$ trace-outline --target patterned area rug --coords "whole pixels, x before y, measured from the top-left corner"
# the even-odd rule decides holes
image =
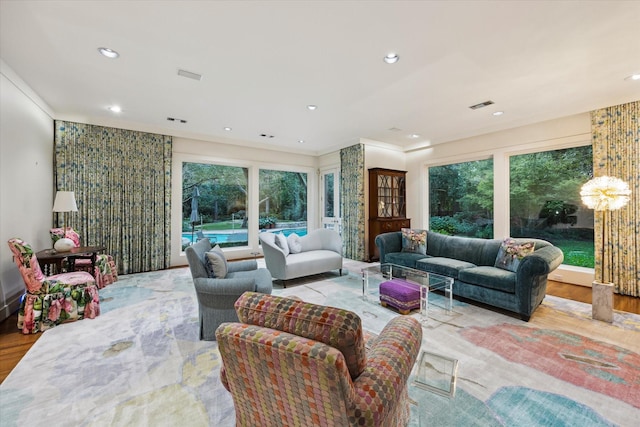
[[[120,281],[100,290],[102,313],[99,317],[62,325],[45,332],[0,387],[0,426],[54,424],[100,426],[151,425],[234,426],[234,410],[232,400],[219,381],[220,358],[216,343],[198,341],[197,305],[189,271],[185,268],[120,277]],[[636,425],[640,415],[640,362],[640,316],[616,312],[614,326],[590,319],[591,306],[548,296],[529,322],[474,305],[455,301],[452,313],[434,311],[425,323],[422,349],[457,359],[459,363],[456,396],[447,398],[410,385],[410,395],[413,400],[411,425],[464,426],[561,426]],[[368,264],[347,262],[348,274],[328,273],[290,282],[285,289],[276,284],[274,294],[298,297],[306,301],[351,309],[362,317],[366,332],[375,334],[398,313],[362,299],[361,267]],[[435,304],[440,297],[436,294],[431,299]]]

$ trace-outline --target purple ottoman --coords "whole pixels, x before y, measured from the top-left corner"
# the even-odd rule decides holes
[[[408,282],[403,279],[391,279],[380,284],[379,289],[381,306],[385,307],[388,305],[397,309],[403,315],[409,314],[411,310],[415,309],[420,307],[420,286],[416,284]]]

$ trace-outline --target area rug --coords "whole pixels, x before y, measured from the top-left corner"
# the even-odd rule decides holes
[[[62,325],[45,332],[0,386],[0,425],[147,426],[231,426],[235,424],[233,402],[219,380],[220,359],[216,343],[199,341],[196,298],[188,268],[122,276],[118,282],[100,290],[102,313],[99,317]],[[640,417],[640,362],[640,316],[616,312],[613,325],[589,319],[590,305],[548,296],[529,322],[482,307],[455,300],[452,313],[434,311],[424,323],[422,349],[459,360],[455,397],[447,398],[411,385],[409,391],[413,401],[411,425],[460,426],[633,426]],[[348,262],[346,274],[329,273],[293,281],[284,289],[276,283],[273,294],[299,297],[306,301],[346,308],[360,315],[367,333],[377,334],[398,313],[362,298],[361,263]],[[438,294],[430,299],[437,305]]]

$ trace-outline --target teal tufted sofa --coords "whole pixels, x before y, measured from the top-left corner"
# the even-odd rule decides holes
[[[391,263],[405,266],[454,278],[453,291],[454,295],[513,312],[519,315],[522,320],[529,321],[531,315],[544,299],[548,275],[563,262],[563,251],[546,241],[537,239],[514,239],[520,242],[534,242],[534,252],[522,258],[515,273],[494,266],[502,241],[498,239],[485,239],[443,235],[427,231],[426,255],[402,251],[402,232],[383,233],[376,237],[375,242],[379,250],[381,263]]]

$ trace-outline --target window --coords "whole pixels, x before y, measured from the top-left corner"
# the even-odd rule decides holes
[[[218,244],[222,247],[243,246],[248,245],[246,208],[247,210],[247,198],[248,168],[199,163],[183,162],[182,188],[183,192],[182,219],[182,249],[204,237],[209,238],[213,245]]]
[[[442,234],[487,238],[493,238],[493,159],[482,160],[439,166],[429,168],[429,229]]]
[[[272,229],[277,229],[287,235],[294,232],[299,235],[305,235],[307,231],[307,173],[287,171],[260,169],[259,174],[259,213],[258,226],[261,231]]]
[[[549,241],[563,250],[565,256],[564,264],[587,267],[594,267],[593,212],[582,205],[579,194],[581,186],[592,177],[592,146],[572,148],[512,156],[509,163],[510,173],[510,234],[514,237],[534,237]]]

